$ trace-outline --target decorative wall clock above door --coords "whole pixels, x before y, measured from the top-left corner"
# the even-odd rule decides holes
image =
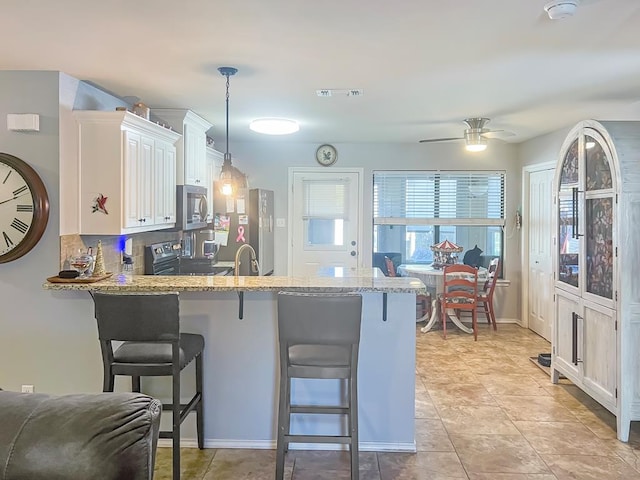
[[[23,256],[31,250],[38,242],[42,236],[47,225],[49,214],[49,202],[47,192],[43,182],[34,169],[21,159],[6,153],[0,153],[0,263],[10,262]]]

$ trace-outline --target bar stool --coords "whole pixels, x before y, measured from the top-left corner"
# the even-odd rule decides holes
[[[103,392],[113,392],[115,375],[131,376],[133,392],[140,392],[140,376],[172,376],[172,403],[162,405],[162,410],[172,410],[172,430],[159,432],[160,438],[172,438],[173,456],[173,479],[178,480],[180,476],[180,426],[189,413],[195,410],[198,447],[203,450],[204,441],[202,389],[203,380],[202,354],[204,346],[204,337],[198,334],[180,333],[179,319],[179,301],[177,293],[159,294],[115,294],[91,292],[93,296],[104,370]],[[196,392],[187,404],[180,404],[180,372],[195,358]],[[124,341],[114,352],[112,341]]]
[[[358,294],[328,294],[280,292],[278,296],[278,324],[280,371],[279,401],[276,468],[276,480],[282,480],[284,473],[285,454],[290,442],[350,444],[351,480],[357,480],[359,475],[358,446],[357,374],[362,308],[362,297]],[[291,382],[293,378],[320,379],[346,379],[346,405],[317,406],[291,405]],[[342,435],[318,435],[290,434],[291,414],[315,414],[339,414],[347,416],[348,433]]]

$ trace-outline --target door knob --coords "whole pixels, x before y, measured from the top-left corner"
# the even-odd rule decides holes
[[[353,249],[350,253],[351,256],[356,256],[356,251],[354,250]]]
[[[351,245],[354,246],[356,245],[356,241],[351,241]]]

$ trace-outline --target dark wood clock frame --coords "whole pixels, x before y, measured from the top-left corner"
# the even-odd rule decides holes
[[[28,164],[22,160],[12,155],[5,153],[0,153],[0,162],[10,166],[18,172],[24,179],[32,194],[34,211],[31,225],[26,234],[17,246],[4,255],[0,256],[0,263],[6,263],[17,259],[23,256],[31,250],[38,242],[42,236],[47,226],[49,215],[49,201],[47,192],[45,186],[37,172]]]

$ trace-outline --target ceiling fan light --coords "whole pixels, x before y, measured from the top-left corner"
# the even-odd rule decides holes
[[[466,145],[466,150],[472,152],[480,152],[486,150],[487,146],[486,142],[484,143],[471,143]]]
[[[270,135],[282,135],[291,134],[299,131],[299,124],[294,120],[282,118],[260,118],[252,121],[249,126],[250,129],[255,132]]]
[[[487,147],[487,140],[483,137],[481,133],[478,129],[473,128],[465,131],[465,136],[466,150],[472,152],[479,152],[484,151]]]

